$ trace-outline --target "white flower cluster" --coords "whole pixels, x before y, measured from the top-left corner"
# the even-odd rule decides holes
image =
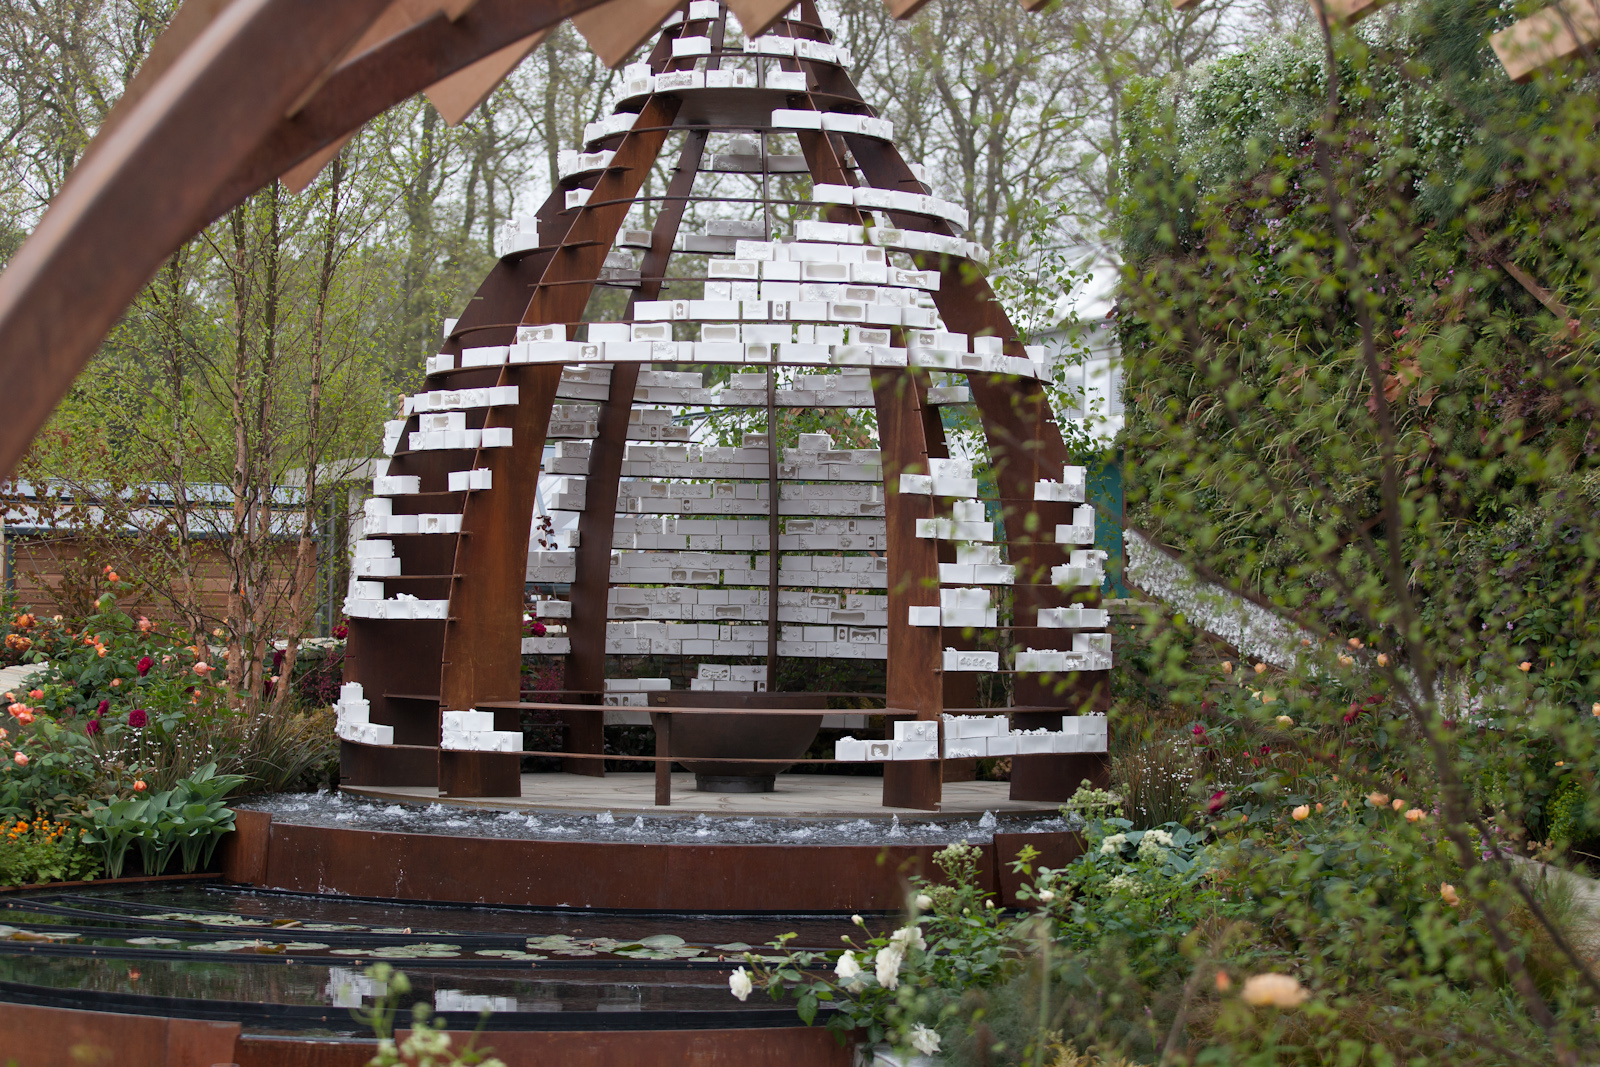
[[[1115,855],[1127,842],[1126,834],[1111,834],[1102,840],[1099,851],[1104,855]]]
[[[1119,874],[1108,881],[1106,887],[1109,892],[1134,897],[1144,896],[1148,893],[1149,887],[1137,877],[1127,874]]]
[[[1145,832],[1140,841],[1137,851],[1137,855],[1140,860],[1152,860],[1158,862],[1164,859],[1173,845],[1173,836],[1168,832],[1157,829],[1152,829]]]

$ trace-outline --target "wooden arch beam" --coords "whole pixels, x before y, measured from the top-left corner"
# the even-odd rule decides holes
[[[388,7],[386,0],[235,0],[212,14],[177,56],[162,55],[166,67],[93,145],[67,184],[0,278],[0,371],[10,387],[10,417],[0,429],[0,470],[10,471],[113,324],[167,257],[188,238],[268,182],[388,108],[481,59],[592,5],[597,0],[483,0],[454,23],[440,13],[327,73]],[[292,118],[284,117],[321,80],[326,78]]]
[[[300,95],[381,12],[385,0],[348,0],[334,5],[311,0],[236,0],[215,15],[87,156],[0,278],[0,372],[8,386],[10,416],[0,428],[0,470],[10,471],[115,321],[169,255],[211,219],[205,214],[208,192],[224,183]]]

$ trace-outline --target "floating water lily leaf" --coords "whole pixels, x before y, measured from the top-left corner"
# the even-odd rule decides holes
[[[657,934],[642,939],[640,944],[653,949],[661,950],[681,947],[686,944],[685,940],[681,937],[669,934]]]
[[[510,960],[527,961],[545,960],[550,958],[546,955],[526,952],[513,949],[488,949],[484,950],[477,950],[474,954],[480,956],[499,958]]]
[[[575,942],[569,937],[565,935],[549,935],[529,938],[525,942],[528,948],[543,948],[558,951],[562,951],[576,946]]]
[[[256,938],[249,940],[224,940],[189,945],[190,951],[230,952],[245,949],[257,950],[265,943]]]
[[[385,946],[369,950],[365,953],[378,958],[453,958],[460,955],[460,946],[436,943],[419,943],[414,945],[398,946]]]
[[[132,945],[167,945],[180,943],[178,939],[162,937],[146,936],[126,939],[126,943]]]
[[[170,912],[142,916],[147,919],[182,922],[207,927],[248,928],[269,926],[269,920],[262,918],[249,918],[235,915],[181,912]]]
[[[337,948],[331,950],[330,954],[345,956],[363,956],[371,954],[376,955],[365,948]]]
[[[289,942],[284,944],[283,948],[289,952],[309,952],[325,950],[329,948],[329,944],[314,942]]]
[[[715,949],[727,952],[747,952],[751,950],[752,946],[743,942],[736,941],[736,942],[721,944],[714,946]]]

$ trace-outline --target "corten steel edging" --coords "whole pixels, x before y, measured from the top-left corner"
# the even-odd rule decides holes
[[[477,1036],[474,1048],[491,1050],[499,1060],[521,1067],[658,1067],[669,1063],[699,1067],[849,1067],[854,1057],[850,1043],[839,1043],[832,1031],[824,1026],[702,1030],[624,1030],[551,1032],[497,1031]],[[236,1041],[236,1067],[365,1067],[377,1048],[370,1040],[313,1040],[260,1035],[244,1035]],[[451,1031],[453,1049],[464,1048],[473,1035],[464,1031]],[[402,1042],[410,1031],[400,1030],[395,1037]]]
[[[239,1024],[0,1002],[0,1046],[8,1062],[23,1067],[54,1067],[58,1065],[114,1063],[119,1067],[205,1067],[233,1062],[241,1029]]]
[[[271,828],[265,888],[321,894],[470,904],[702,912],[785,912],[899,910],[905,906],[906,878],[913,874],[937,875],[931,857],[943,846],[757,845],[634,844],[489,839],[303,826],[274,821]],[[996,885],[991,847],[983,846],[981,884]]]
[[[0,372],[8,386],[8,417],[0,428],[0,471],[11,471],[34,435],[123,311],[173,250],[207,223],[206,198],[264,138],[298,96],[364,31],[386,4],[386,0],[351,0],[335,4],[306,0],[237,0],[224,9],[82,162],[0,278]]]
[[[105,878],[0,886],[0,896],[27,893],[44,890],[53,891],[114,886],[132,886],[152,883],[214,881],[227,877],[225,871],[199,871],[190,873],[154,875],[137,875],[114,878]]]

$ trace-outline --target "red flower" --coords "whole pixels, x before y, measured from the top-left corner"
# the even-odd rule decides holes
[[[86,726],[86,732],[89,736],[93,736],[97,734],[101,731],[101,722],[97,719],[92,719],[87,721]]]
[[[1359,716],[1362,709],[1359,704],[1352,702],[1347,712],[1343,717],[1343,722],[1347,725],[1354,723]]]
[[[147,712],[143,709],[136,708],[130,711],[128,715],[128,724],[134,728],[142,728],[147,724],[148,720]]]
[[[1262,756],[1270,755],[1271,751],[1270,745],[1266,744],[1262,744],[1259,751]]]
[[[348,626],[341,624],[332,628],[331,634],[334,639],[346,639],[348,635]]]
[[[1212,795],[1208,803],[1208,812],[1214,814],[1221,810],[1227,801],[1228,795],[1226,791],[1220,790]]]
[[[1206,733],[1204,726],[1197,723],[1192,727],[1192,733],[1197,737],[1204,737]]]
[[[96,716],[104,715],[109,709],[109,699],[103,699],[99,703],[95,713]]]
[[[136,665],[137,672],[140,677],[145,676],[153,666],[155,662],[152,657],[147,655],[140,658]]]
[[[534,636],[539,637],[545,636],[547,632],[547,627],[542,623],[534,621],[531,625],[531,631]]]

